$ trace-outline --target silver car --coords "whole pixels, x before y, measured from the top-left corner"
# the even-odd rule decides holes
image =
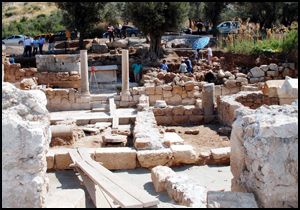
[[[230,33],[238,33],[238,31],[240,27],[240,23],[237,21],[227,21],[220,23],[217,27],[218,31],[223,34]]]
[[[2,44],[9,45],[23,45],[24,41],[26,37],[27,36],[21,35],[13,35],[5,39],[2,39]]]

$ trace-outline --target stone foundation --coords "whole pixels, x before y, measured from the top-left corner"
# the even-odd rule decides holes
[[[231,170],[234,177],[232,181],[232,191],[249,192],[253,192],[260,207],[269,208],[298,207],[298,104],[292,105],[261,107],[256,110],[249,110],[237,109],[237,118],[233,124],[231,136],[231,158],[230,160]]]

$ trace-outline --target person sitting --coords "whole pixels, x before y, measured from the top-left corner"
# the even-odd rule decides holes
[[[192,69],[193,71],[191,60],[187,57],[185,60],[185,62],[187,66],[187,71],[190,73],[192,73]]]
[[[137,61],[139,62],[135,63],[132,65],[133,71],[134,76],[136,84],[137,83],[139,83],[140,79],[140,75],[142,71],[142,66],[141,61]]]
[[[169,68],[168,67],[168,63],[167,65],[166,60],[163,60],[163,62],[160,66],[160,69],[164,72],[168,72]]]
[[[179,68],[179,72],[182,73],[186,73],[187,71],[187,66],[185,62],[185,60],[182,60]]]

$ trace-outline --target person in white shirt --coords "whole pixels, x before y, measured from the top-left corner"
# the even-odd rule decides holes
[[[182,60],[179,68],[179,72],[182,73],[186,73],[187,71],[187,66],[185,62],[185,60]]]
[[[207,49],[208,58],[208,62],[210,66],[211,64],[212,61],[211,61],[213,54],[212,55],[212,50],[209,46]]]
[[[33,42],[33,38],[29,37],[27,37],[24,41],[25,52],[24,52],[26,57],[29,57],[27,56],[31,57],[32,49]]]

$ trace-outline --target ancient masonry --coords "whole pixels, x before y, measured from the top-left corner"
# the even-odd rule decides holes
[[[37,68],[21,68],[21,64],[9,64],[2,53],[2,137],[3,141],[2,146],[2,201],[4,207],[54,207],[60,204],[55,197],[49,196],[49,186],[48,173],[72,169],[76,171],[87,192],[80,190],[68,191],[68,195],[76,197],[75,201],[68,203],[68,207],[86,207],[86,193],[88,193],[95,207],[123,208],[132,207],[159,207],[159,199],[149,193],[124,180],[109,170],[131,170],[139,168],[148,168],[154,189],[157,193],[164,192],[179,205],[198,208],[221,208],[298,207],[298,80],[293,78],[297,76],[294,64],[288,63],[263,65],[251,68],[247,74],[235,71],[223,71],[215,57],[212,66],[195,66],[196,70],[203,67],[216,77],[217,84],[204,82],[205,75],[200,71],[185,75],[172,72],[164,73],[153,67],[145,67],[142,79],[142,86],[132,87],[129,81],[129,65],[133,62],[129,57],[133,51],[139,52],[145,48],[123,50],[119,48],[109,51],[109,47],[129,45],[122,40],[110,45],[93,44],[92,52],[110,52],[122,67],[111,67],[113,71],[120,70],[122,82],[119,90],[111,94],[93,94],[89,79],[91,75],[87,51],[82,49],[78,55],[36,55]],[[206,126],[222,124],[221,130],[230,137],[230,146],[214,147],[204,150],[196,150],[195,145],[189,145],[184,137],[166,126]],[[201,165],[230,166],[233,177],[231,181],[231,191],[213,191],[185,173],[177,173],[174,167],[184,165],[197,166]],[[88,148],[77,144],[89,144]],[[186,132],[193,136],[194,131]]]

